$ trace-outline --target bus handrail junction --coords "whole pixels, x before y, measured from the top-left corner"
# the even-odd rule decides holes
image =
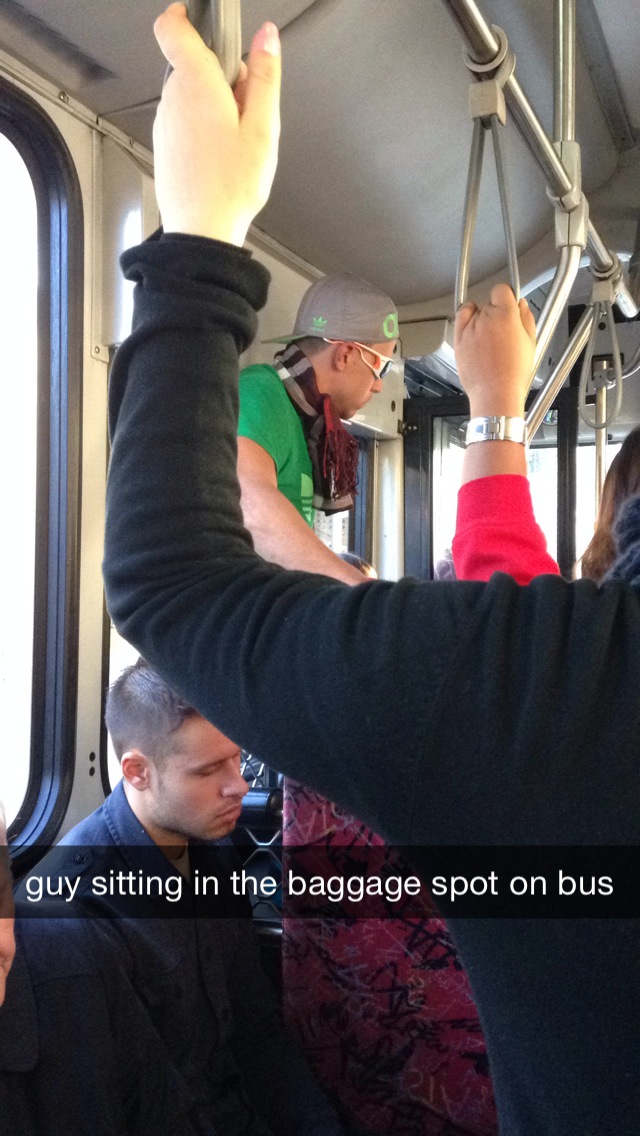
[[[588,250],[595,291],[606,285],[607,297],[604,308],[610,328],[613,324],[612,304],[616,303],[625,318],[635,318],[639,309],[623,278],[619,258],[605,246],[588,214],[588,204],[582,191],[580,150],[575,138],[575,0],[555,0],[554,55],[554,143],[548,138],[513,70],[505,77],[501,86],[515,125],[547,180],[549,194],[555,205],[556,246],[559,250],[559,262],[537,326],[537,340],[532,381],[535,376],[568,301],[584,248]],[[486,82],[505,57],[502,30],[488,24],[475,0],[442,0],[460,31],[467,49],[465,57],[472,61],[475,81]],[[598,295],[583,315],[552,374],[539,392],[527,416],[527,437],[531,438],[540,425],[556,394],[586,343],[595,336],[602,297]],[[617,393],[614,415],[621,401],[621,367],[615,366]],[[597,413],[596,421],[601,432],[613,417]],[[460,288],[456,285],[456,304],[460,302]],[[465,234],[469,225],[465,203]],[[613,330],[614,362],[616,338]]]

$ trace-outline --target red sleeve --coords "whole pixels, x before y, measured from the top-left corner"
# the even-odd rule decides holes
[[[504,474],[476,479],[464,484],[459,491],[456,532],[452,547],[457,578],[486,581],[497,571],[508,573],[520,584],[528,584],[536,575],[559,574],[559,567],[546,550],[546,539],[535,519],[528,479],[522,476]]]

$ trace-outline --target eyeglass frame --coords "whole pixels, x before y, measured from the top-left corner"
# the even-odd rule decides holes
[[[342,343],[350,344],[356,347],[359,351],[363,362],[371,369],[375,376],[376,380],[382,381],[389,372],[394,361],[393,357],[386,356],[376,350],[369,345],[361,343],[357,341],[350,340],[330,339],[323,337],[324,342],[331,344]],[[366,350],[380,360],[380,369],[378,369],[367,361],[362,354],[362,350]]]

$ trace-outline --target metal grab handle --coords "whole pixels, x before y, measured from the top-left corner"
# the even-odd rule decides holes
[[[492,77],[479,84],[472,83],[469,92],[469,108],[474,124],[465,197],[462,238],[456,275],[455,296],[456,311],[466,299],[470,269],[471,251],[477,218],[478,202],[484,152],[485,132],[491,128],[493,142],[494,156],[511,283],[516,299],[520,299],[520,287],[516,248],[511,216],[506,171],[501,148],[500,125],[506,123],[506,106],[503,92],[505,84],[513,73],[516,61],[506,35],[496,24],[493,29],[498,39],[498,48],[489,63],[480,63],[467,53],[463,53],[466,65],[474,75],[492,72]]]
[[[477,218],[479,192],[483,163],[485,135],[488,128],[480,118],[475,118],[474,123],[464,207],[463,231],[456,276],[455,295],[455,310],[466,301],[470,269],[471,251]],[[520,284],[516,249],[510,209],[506,173],[499,134],[500,124],[494,114],[490,118],[497,177],[511,284],[517,301],[520,297]]]
[[[221,65],[225,77],[231,86],[235,85],[240,70],[242,43],[240,0],[187,0],[187,16],[200,35],[204,42],[216,55]],[[166,82],[173,68],[169,64],[162,82]]]
[[[477,216],[478,199],[484,149],[485,131],[481,121],[476,118],[473,125],[473,131],[464,206],[463,230],[456,276],[455,293],[455,311],[466,301],[470,267],[470,257]]]
[[[584,422],[590,427],[596,430],[604,430],[615,420],[621,408],[623,388],[623,378],[621,356],[613,313],[613,307],[611,301],[596,301],[593,306],[594,316],[592,327],[582,367],[579,388],[579,413]],[[613,408],[602,421],[590,419],[586,411],[586,389],[592,362],[599,321],[605,313],[610,335],[614,366],[614,384],[616,391],[616,400]]]
[[[516,300],[520,300],[520,281],[517,257],[517,252],[510,207],[506,166],[504,162],[500,137],[500,127],[496,118],[492,117],[491,126],[498,185],[500,197],[503,223],[511,284]]]
[[[201,5],[209,9],[211,32],[210,46],[219,60],[225,77],[231,86],[235,86],[240,70],[242,47],[241,10],[240,0],[211,0]],[[192,1],[188,5],[188,14]]]

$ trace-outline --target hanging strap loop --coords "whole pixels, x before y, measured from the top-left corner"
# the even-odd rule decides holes
[[[620,412],[623,390],[623,376],[621,355],[613,311],[613,305],[615,301],[615,283],[611,280],[594,281],[592,293],[592,304],[594,315],[591,331],[582,366],[579,387],[579,413],[584,422],[591,428],[597,430],[604,430],[613,422]],[[603,421],[592,420],[586,410],[587,385],[592,373],[592,365],[598,328],[602,318],[606,318],[611,344],[611,352],[613,359],[613,378],[611,382],[605,380],[599,385],[606,385],[608,389],[615,389],[616,395],[614,405]]]
[[[498,52],[492,61],[486,64],[477,63],[468,53],[463,51],[463,57],[470,70],[484,74],[495,71],[492,77],[471,84],[469,90],[469,108],[473,123],[473,131],[464,208],[463,230],[457,271],[455,298],[456,310],[466,299],[470,269],[471,251],[477,218],[478,201],[483,162],[485,132],[491,130],[511,284],[516,298],[520,297],[520,285],[515,242],[510,208],[506,168],[503,158],[499,128],[506,124],[506,106],[503,87],[515,69],[515,56],[509,47],[506,33],[496,25],[492,26],[499,44]]]

